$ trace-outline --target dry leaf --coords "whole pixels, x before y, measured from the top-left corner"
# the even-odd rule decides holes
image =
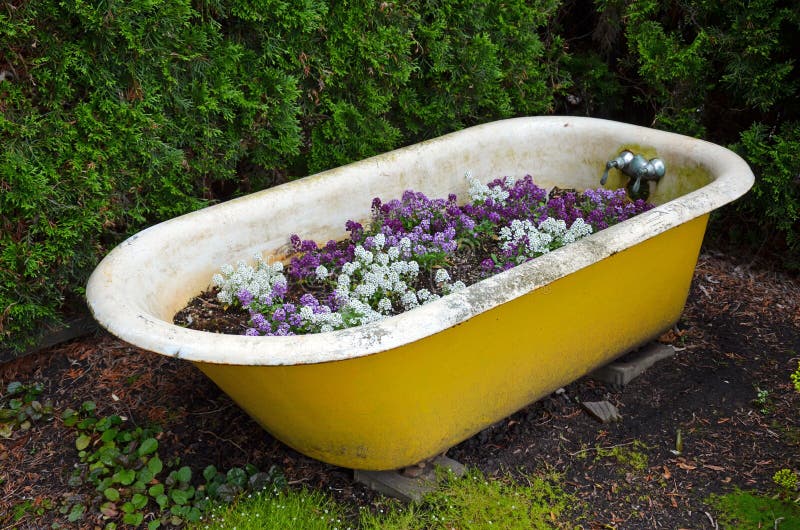
[[[684,463],[685,462],[678,462],[677,464],[681,469],[688,470],[692,470],[696,469],[697,466],[692,465]]]

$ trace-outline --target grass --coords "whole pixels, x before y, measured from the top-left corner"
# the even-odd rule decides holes
[[[346,529],[344,509],[323,493],[306,489],[295,490],[281,489],[265,489],[241,497],[233,504],[219,506],[211,510],[201,522],[188,527],[200,530],[251,530],[274,529],[319,530]]]
[[[470,470],[464,478],[445,477],[439,489],[425,497],[421,502],[404,505],[394,502],[388,510],[375,512],[363,508],[357,516],[348,517],[346,509],[325,495],[307,490],[265,490],[242,498],[234,505],[215,509],[193,528],[202,529],[234,529],[239,530],[281,528],[316,529],[334,529],[359,528],[363,530],[402,530],[458,528],[462,530],[486,528],[540,530],[572,527],[564,518],[579,516],[574,508],[575,501],[557,485],[557,477],[531,477],[525,485],[506,477],[489,479],[477,470]]]

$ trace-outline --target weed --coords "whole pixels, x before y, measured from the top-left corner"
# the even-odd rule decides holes
[[[771,409],[771,401],[769,395],[769,391],[758,387],[756,387],[756,397],[753,401],[753,403],[758,409],[761,414],[768,414]]]

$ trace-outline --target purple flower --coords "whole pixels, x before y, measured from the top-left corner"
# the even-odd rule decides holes
[[[364,231],[363,226],[359,223],[348,219],[345,226],[350,235],[351,240],[355,242],[361,242],[363,238]]]
[[[286,283],[278,282],[273,285],[272,292],[272,297],[275,298],[283,299],[288,291],[288,287]]]
[[[288,323],[283,323],[275,330],[274,335],[278,336],[282,336],[293,335],[295,334],[290,330],[290,327]]]
[[[243,288],[237,291],[236,295],[239,301],[243,308],[248,308],[252,302],[254,297],[251,292]]]
[[[309,293],[304,293],[306,294],[302,295],[299,301],[301,305],[308,306],[315,308],[319,306],[319,302],[313,294]]]
[[[256,329],[260,332],[266,334],[271,332],[271,326],[269,322],[262,313],[254,313],[251,317],[251,322]]]

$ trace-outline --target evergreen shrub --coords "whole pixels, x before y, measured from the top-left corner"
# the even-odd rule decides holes
[[[30,0],[6,3],[0,15],[0,346],[22,348],[45,322],[61,318],[79,306],[85,281],[97,261],[124,237],[151,224],[212,203],[475,124],[506,117],[553,113],[591,115],[673,130],[735,147],[757,172],[756,188],[728,214],[742,222],[758,211],[762,229],[780,234],[792,262],[798,263],[797,124],[800,120],[800,76],[798,72],[800,13],[792,0],[493,0],[382,1],[186,0],[76,1]]]
[[[800,72],[796,63],[800,53],[800,9],[792,0],[669,0],[567,0],[561,8],[556,30],[572,43],[566,65],[571,83],[565,93],[572,98],[559,101],[558,112],[576,112],[633,122],[703,138],[733,148],[749,162],[757,177],[753,192],[715,216],[723,221],[712,224],[712,236],[724,230],[739,243],[757,242],[756,249],[765,241],[780,249],[786,266],[800,270],[800,214],[799,205],[800,153],[797,124],[800,120]]]
[[[468,2],[340,2],[261,0],[134,0],[123,2],[31,0],[8,4],[0,13],[0,227],[0,347],[24,348],[44,322],[59,319],[79,307],[85,281],[97,261],[122,238],[146,226],[208,204],[480,122],[520,114],[545,112],[553,108],[545,47],[539,35],[557,5],[556,0]]]

